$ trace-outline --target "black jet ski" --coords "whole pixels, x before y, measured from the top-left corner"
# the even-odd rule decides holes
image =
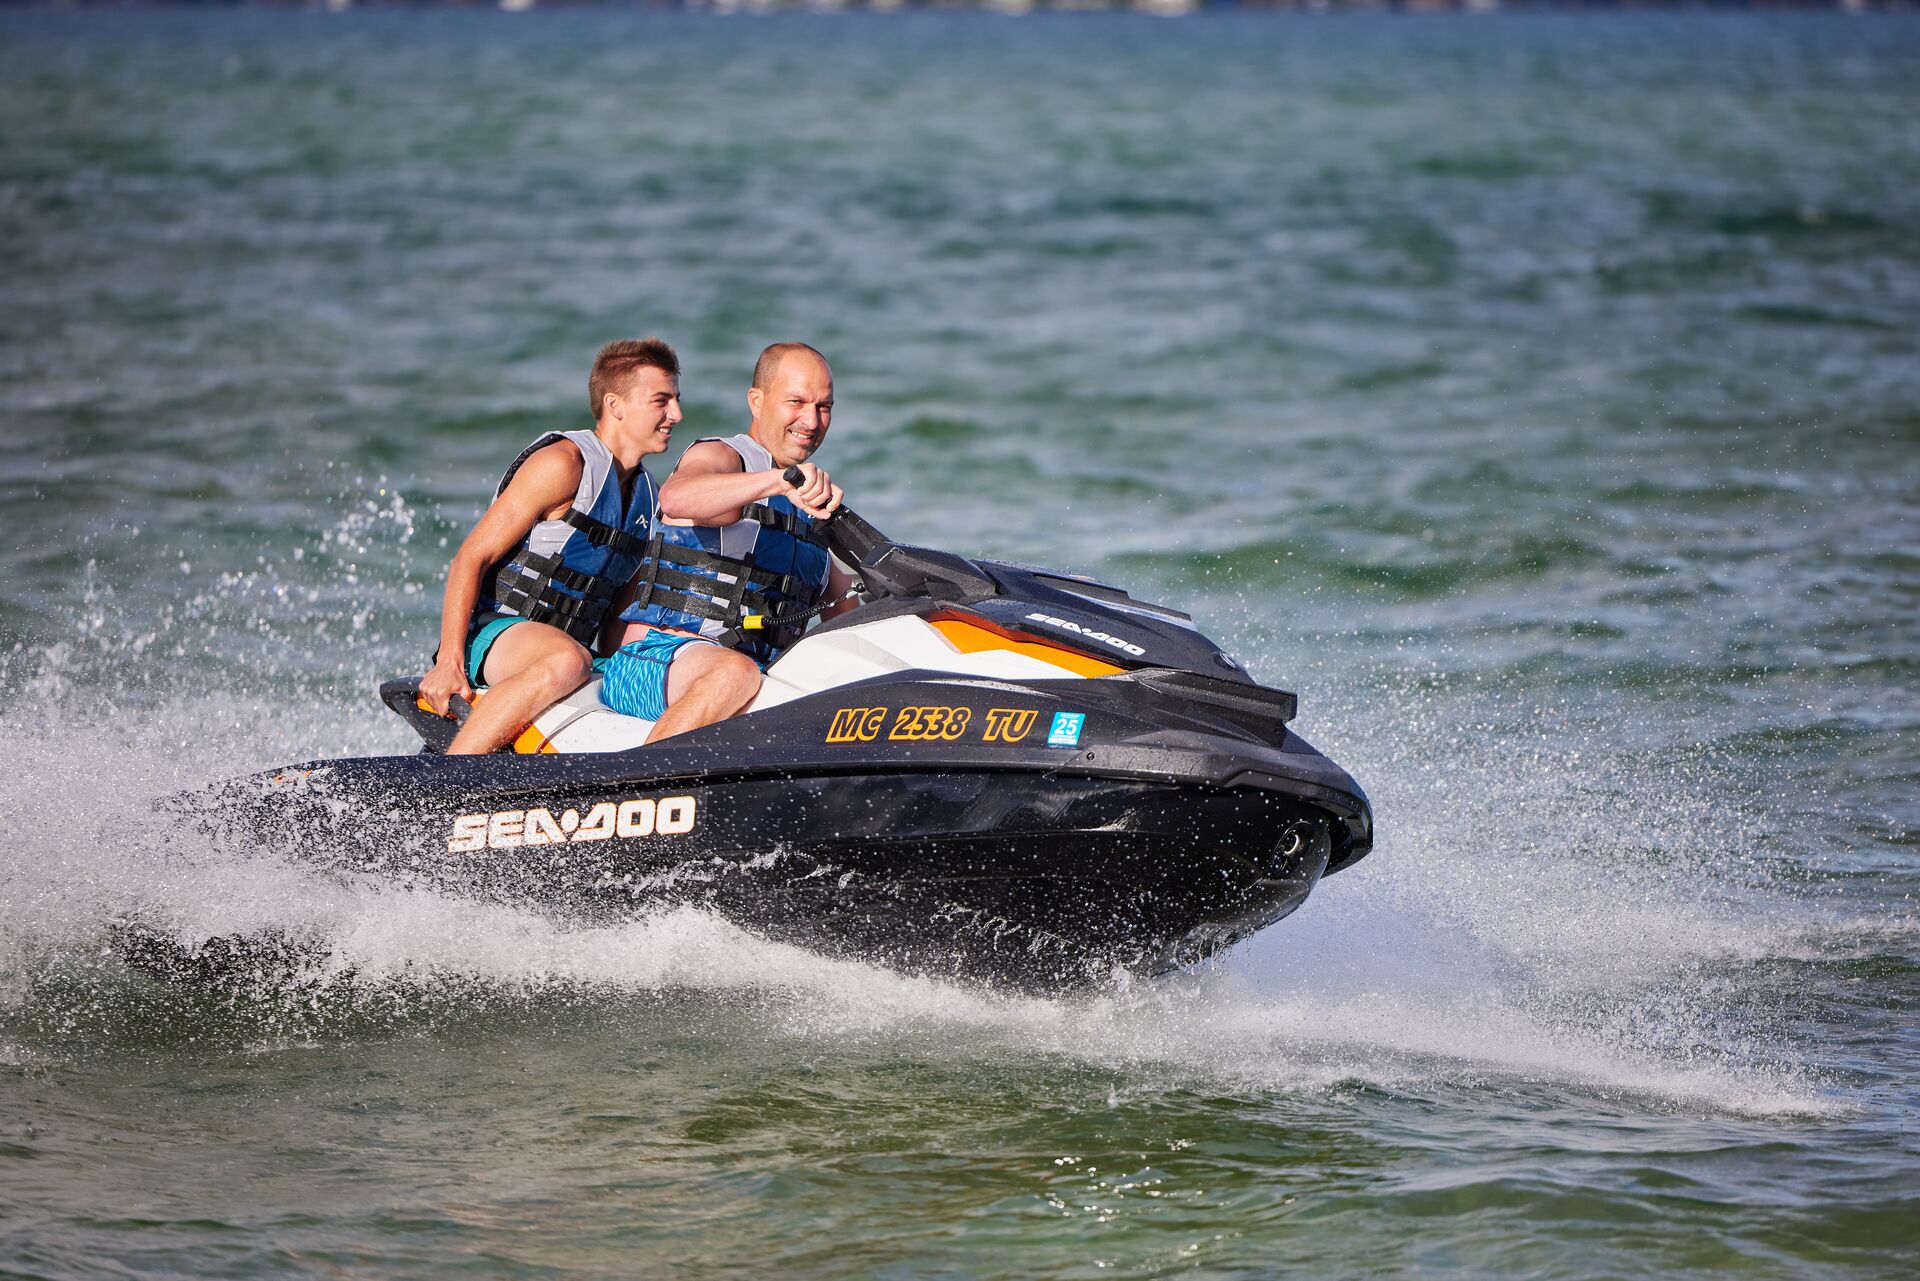
[[[210,840],[269,844],[340,874],[537,907],[564,920],[598,925],[673,905],[701,906],[763,937],[920,973],[1044,990],[1101,982],[1119,971],[1149,976],[1192,964],[1296,910],[1322,876],[1353,866],[1374,842],[1369,801],[1351,776],[1292,731],[1296,695],[1259,685],[1184,614],[1091,578],[893,543],[849,511],[828,526],[835,555],[857,574],[864,606],[816,627],[779,658],[746,715],[646,747],[649,725],[602,705],[596,680],[544,714],[509,751],[481,757],[441,756],[456,727],[420,704],[416,680],[388,681],[380,695],[424,740],[419,756],[324,761],[275,770],[196,796],[188,806]],[[166,979],[211,979],[287,948],[285,939],[183,941],[152,928],[124,932],[123,953]]]

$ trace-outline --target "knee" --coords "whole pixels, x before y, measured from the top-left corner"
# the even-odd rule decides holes
[[[543,686],[552,699],[563,697],[586,682],[592,671],[590,656],[583,647],[576,645],[569,650],[558,650],[543,657],[536,665]]]
[[[743,707],[757,695],[762,682],[762,673],[752,659],[737,651],[728,651],[716,668],[714,675],[734,700],[736,707]]]

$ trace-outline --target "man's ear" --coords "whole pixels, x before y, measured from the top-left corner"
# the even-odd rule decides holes
[[[599,419],[604,420],[623,416],[622,411],[624,406],[617,392],[609,391],[602,395]]]
[[[756,420],[759,418],[764,400],[764,390],[757,386],[751,386],[747,392],[747,400],[752,418]]]

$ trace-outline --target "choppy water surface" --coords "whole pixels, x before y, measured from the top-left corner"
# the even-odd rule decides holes
[[[0,688],[0,1271],[19,1276],[860,1275],[1904,1275],[1920,1244],[1916,749],[1920,709],[1920,26],[1908,19],[1538,16],[1475,21],[903,17],[730,21],[655,15],[58,15],[0,14]],[[407,749],[371,685],[423,663],[445,559],[509,453],[538,430],[584,422],[584,368],[599,342],[644,331],[681,345],[694,435],[735,428],[751,355],[772,338],[806,337],[834,359],[841,410],[824,459],[873,521],[911,539],[1095,572],[1189,607],[1266,681],[1301,692],[1301,728],[1370,788],[1383,835],[1377,854],[1210,971],[1067,1002],[985,995],[763,944],[692,912],[600,932],[424,895],[339,888],[234,849],[183,850],[151,803],[178,788],[292,759]],[[111,959],[106,923],[124,910],[228,930],[275,924],[324,936],[361,981],[239,994],[161,990]]]

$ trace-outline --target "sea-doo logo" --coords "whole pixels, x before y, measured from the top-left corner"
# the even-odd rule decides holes
[[[1027,621],[1037,622],[1078,634],[1090,640],[1099,641],[1136,657],[1143,656],[1146,652],[1144,648],[1107,633],[1088,629],[1070,621],[1052,617],[1040,612],[1033,612],[1025,616]]]
[[[471,852],[486,848],[502,849],[572,842],[588,842],[691,833],[696,823],[696,800],[689,795],[657,799],[648,798],[594,804],[584,815],[572,807],[556,816],[547,808],[468,814],[454,818],[447,846],[449,852]]]

